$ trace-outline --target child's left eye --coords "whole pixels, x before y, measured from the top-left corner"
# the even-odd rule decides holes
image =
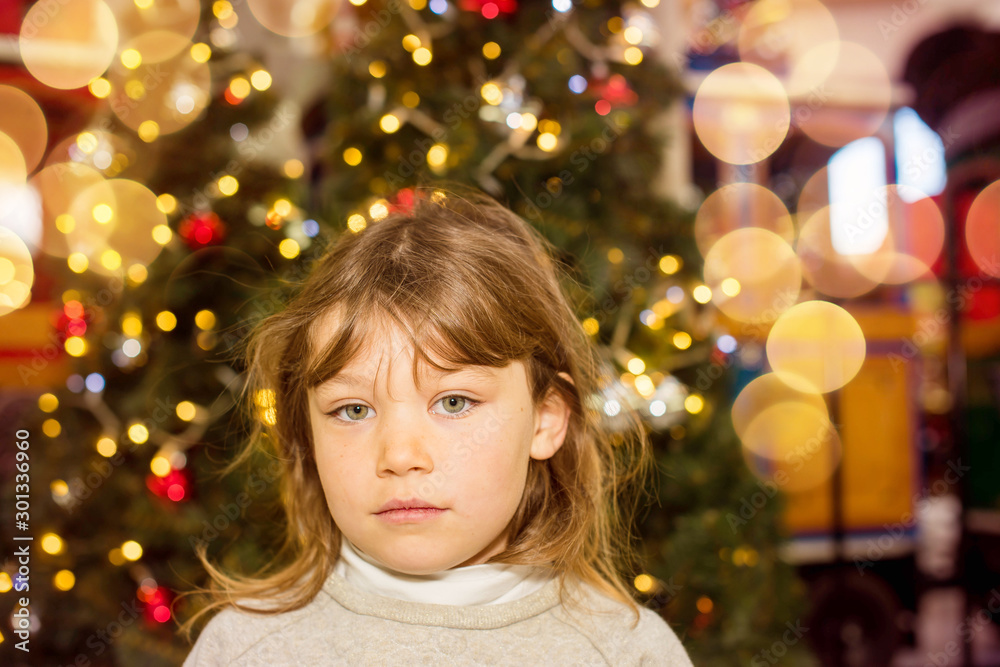
[[[443,414],[447,416],[460,416],[472,411],[476,407],[481,403],[465,396],[457,395],[445,396],[437,402],[443,406]]]

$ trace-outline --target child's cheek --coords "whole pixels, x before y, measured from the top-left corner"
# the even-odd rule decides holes
[[[455,450],[450,458],[457,463],[466,463],[473,459],[475,446],[470,441],[463,441]]]

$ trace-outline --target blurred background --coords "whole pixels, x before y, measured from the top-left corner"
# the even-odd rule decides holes
[[[273,395],[256,395],[254,415],[235,409],[243,378],[238,346],[255,322],[279,309],[325,246],[409,205],[416,184],[440,177],[481,187],[536,225],[558,248],[583,325],[603,354],[612,381],[589,405],[612,423],[627,405],[640,411],[653,439],[659,471],[641,527],[641,560],[626,574],[641,598],[673,626],[698,665],[1000,665],[1000,113],[1000,2],[993,0],[58,0],[5,0],[0,11],[0,476],[1,487],[0,662],[12,665],[180,665],[189,649],[176,630],[202,603],[176,595],[206,581],[193,549],[200,544],[224,567],[250,572],[270,563],[280,522],[272,467],[220,476],[253,419],[274,420]]]

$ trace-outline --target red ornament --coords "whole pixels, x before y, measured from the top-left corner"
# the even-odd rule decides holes
[[[172,469],[166,476],[160,477],[152,473],[147,476],[146,481],[147,487],[157,496],[176,502],[180,502],[189,498],[191,481],[186,470]]]
[[[413,212],[416,196],[417,196],[412,188],[403,188],[397,192],[390,198],[388,208],[391,213],[401,213],[408,215]]]
[[[620,74],[615,74],[604,80],[591,81],[588,87],[593,94],[597,97],[607,101],[611,106],[629,106],[635,104],[638,100],[638,96],[630,87],[625,77]]]
[[[137,598],[141,601],[145,603],[144,614],[145,620],[151,624],[168,622],[172,616],[170,606],[172,595],[168,588],[158,585],[155,589],[149,590],[145,587],[140,587],[137,592]]]
[[[224,94],[224,98],[230,105],[235,106],[239,105],[245,98],[238,97],[233,93],[231,85],[226,87]]]
[[[713,364],[722,366],[726,365],[729,355],[726,353],[718,349],[718,347],[713,346],[710,355],[710,360]]]
[[[92,313],[86,312],[82,304],[76,300],[71,300],[64,304],[62,310],[53,313],[52,320],[59,337],[60,343],[69,337],[85,335],[89,325],[93,319]]]
[[[178,232],[188,246],[194,249],[220,243],[226,238],[226,226],[214,211],[193,213],[184,218],[179,225]]]
[[[284,220],[283,216],[272,210],[266,214],[265,221],[266,225],[271,229],[275,230],[279,230],[283,227]]]
[[[499,13],[508,14],[513,14],[517,9],[518,5],[517,0],[461,0],[459,4],[460,8],[465,11],[472,11],[480,13],[486,18],[490,19],[495,18]]]

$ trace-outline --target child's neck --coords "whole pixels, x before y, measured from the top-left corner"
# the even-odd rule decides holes
[[[355,548],[342,536],[340,555],[333,572],[358,588],[377,595],[406,601],[460,606],[496,604],[516,600],[540,589],[552,576],[546,569],[522,565],[484,564],[461,567],[427,575],[409,575],[386,568]]]

